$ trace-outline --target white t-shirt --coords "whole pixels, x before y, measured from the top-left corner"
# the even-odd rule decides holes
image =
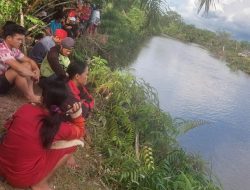
[[[99,25],[100,23],[100,11],[98,10],[93,10],[91,18],[91,23],[96,24],[94,25]]]

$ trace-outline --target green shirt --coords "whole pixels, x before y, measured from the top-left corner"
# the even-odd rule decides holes
[[[46,56],[41,65],[40,70],[41,72],[41,76],[45,77],[49,77],[53,75],[54,74],[56,73],[52,70],[52,69],[48,61],[47,56]],[[61,65],[65,72],[66,72],[67,69],[70,63],[70,59],[67,57],[60,54],[59,53],[59,57],[58,57],[60,65]]]

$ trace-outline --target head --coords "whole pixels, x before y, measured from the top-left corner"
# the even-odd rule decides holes
[[[64,17],[63,12],[62,10],[57,10],[57,11],[54,16],[55,21],[59,23],[60,22],[62,21],[63,17]]]
[[[60,52],[62,55],[67,57],[71,54],[74,47],[75,42],[74,39],[70,38],[71,37],[66,37],[66,38],[62,40],[61,44],[61,48]]]
[[[59,80],[56,80],[49,83],[44,86],[43,87],[42,97],[43,99],[43,105],[49,110],[52,105],[55,105],[59,107],[63,104],[67,97],[67,88],[64,82]]]
[[[42,33],[37,33],[34,37],[35,42],[36,41],[40,41],[44,36],[44,34]]]
[[[43,147],[48,148],[50,147],[57,132],[58,131],[62,121],[64,121],[65,117],[65,116],[62,111],[63,104],[66,100],[68,96],[68,91],[65,83],[61,81],[57,80],[49,83],[44,86],[43,85],[43,90],[42,94],[43,102],[44,107],[48,110],[48,115],[44,116],[41,120],[42,122],[42,126],[40,129],[40,136]]]
[[[13,21],[6,21],[2,28],[4,30],[6,26],[13,24],[17,24]]]
[[[54,32],[53,40],[54,40],[56,44],[60,45],[63,39],[65,39],[67,36],[67,32],[65,30],[61,29],[56,29],[55,34]]]
[[[22,44],[24,39],[25,39],[26,29],[23,27],[17,24],[8,24],[3,27],[3,37],[5,41],[10,48],[20,48],[21,44]]]
[[[76,62],[71,63],[68,68],[67,70],[68,76],[69,74],[69,79],[73,81],[77,86],[81,86],[86,85],[87,81],[88,73],[88,64],[85,62],[80,62],[74,61]]]

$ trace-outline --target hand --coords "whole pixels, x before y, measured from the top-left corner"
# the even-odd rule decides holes
[[[82,106],[80,102],[76,102],[78,103],[74,103],[71,108],[69,105],[69,109],[70,108],[67,112],[66,110],[66,114],[70,115],[71,119],[72,117],[73,119],[78,117],[82,115]]]
[[[34,75],[33,78],[35,82],[39,82],[40,76],[40,71],[39,70],[35,70],[33,71]]]
[[[34,72],[30,70],[25,67],[24,67],[19,70],[19,74],[24,77],[28,77],[35,78],[35,73]]]

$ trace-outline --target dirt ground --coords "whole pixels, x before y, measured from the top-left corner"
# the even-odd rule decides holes
[[[85,148],[78,148],[78,150],[75,154],[76,161],[80,166],[80,168],[75,170],[65,167],[60,168],[50,182],[51,186],[55,189],[62,190],[104,190],[108,189],[104,184],[101,179],[99,174],[101,170],[101,155],[97,153],[91,145],[85,143]],[[0,97],[0,130],[2,130],[3,124],[8,117],[21,105],[27,102],[22,94],[18,93],[16,89],[12,89],[8,95]],[[11,187],[5,182],[0,182],[0,190],[18,190]],[[38,94],[40,90],[36,86],[35,90]]]

